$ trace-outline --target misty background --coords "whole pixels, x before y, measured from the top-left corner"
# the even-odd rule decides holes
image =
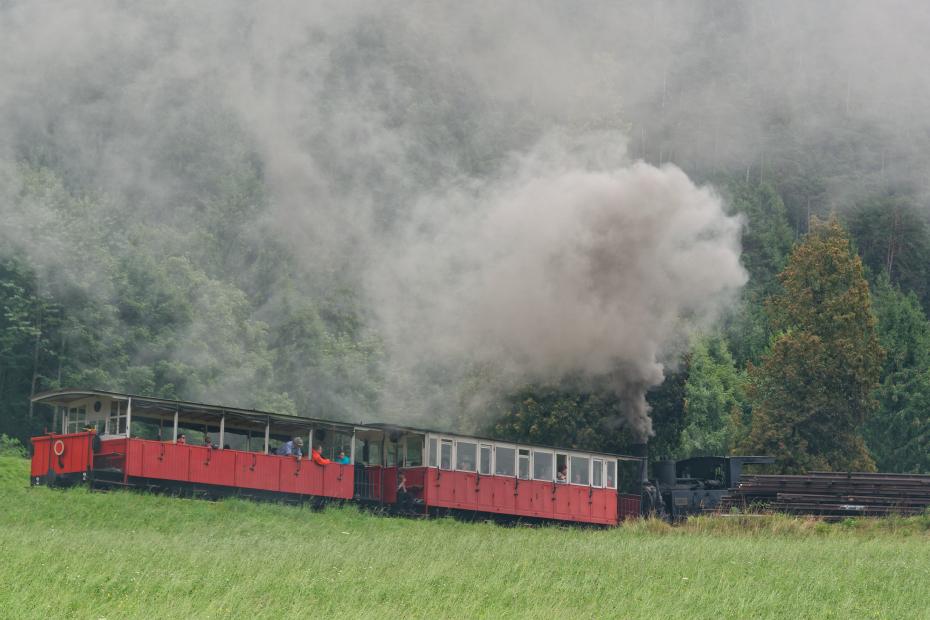
[[[928,303],[927,265],[905,246],[892,261],[867,223],[890,213],[892,231],[925,227],[928,180],[930,6],[916,2],[752,2],[470,3],[284,2],[269,8],[248,3],[22,2],[0,1],[0,244],[10,337],[0,395],[11,402],[8,417],[21,419],[28,393],[61,385],[98,387],[342,419],[403,421],[474,430],[553,390],[607,411],[600,423],[642,439],[655,432],[647,410],[675,397],[673,384],[647,404],[647,393],[678,369],[699,336],[725,331],[736,367],[759,357],[766,337],[753,322],[788,246],[805,232],[810,215],[843,214],[867,262]],[[744,207],[759,201],[779,205],[768,212]]]

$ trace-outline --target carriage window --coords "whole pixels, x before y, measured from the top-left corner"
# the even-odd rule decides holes
[[[110,408],[109,417],[107,421],[107,434],[114,435],[121,435],[125,434],[126,428],[126,410],[122,406],[122,401],[110,401]]]
[[[528,449],[520,449],[518,456],[518,468],[519,478],[524,479],[529,479],[530,475],[530,453]]]
[[[592,481],[592,485],[596,487],[603,487],[603,460],[599,459],[593,459]]]
[[[386,447],[386,467],[393,467],[397,465],[397,444],[391,441],[388,441]]]
[[[616,472],[616,461],[607,461],[606,480],[606,486],[613,489],[617,487]]]
[[[382,446],[380,442],[370,441],[368,445],[368,464],[371,465],[378,466],[382,465],[381,452],[381,448]]]
[[[456,463],[456,469],[463,471],[476,471],[477,447],[476,443],[459,441],[457,442]]]
[[[436,438],[429,438],[429,467],[437,467],[438,461],[438,443]]]
[[[417,467],[423,465],[422,452],[422,438],[418,436],[408,436],[406,439],[406,467]]]
[[[67,420],[66,433],[73,433],[80,432],[84,427],[86,423],[86,407],[73,407],[68,410],[68,416]]]
[[[568,481],[568,471],[567,456],[564,454],[556,454],[556,482],[563,483]]]
[[[533,478],[537,480],[545,480],[549,481],[553,480],[553,454],[548,452],[534,451]]]
[[[440,456],[440,468],[448,470],[452,468],[452,441],[443,439],[441,443]]]
[[[495,474],[503,476],[515,476],[515,471],[514,465],[515,463],[515,449],[507,447],[497,446],[495,450],[496,451],[495,468]]]
[[[589,484],[589,459],[585,457],[572,456],[570,460],[571,470],[571,482],[574,484],[580,484],[585,485]]]
[[[490,475],[491,471],[491,446],[482,444],[480,448],[480,453],[479,472],[483,475]]]

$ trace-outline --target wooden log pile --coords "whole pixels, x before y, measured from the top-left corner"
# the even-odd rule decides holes
[[[814,472],[803,475],[744,475],[738,487],[731,489],[721,502],[721,510],[726,511],[734,507],[745,509],[840,518],[848,516],[883,516],[892,514],[907,515],[921,514],[930,507],[930,475],[874,473]]]

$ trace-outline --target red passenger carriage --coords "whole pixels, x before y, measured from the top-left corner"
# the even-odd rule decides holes
[[[353,425],[251,410],[98,391],[60,390],[37,395],[33,401],[54,407],[55,428],[61,427],[61,434],[53,433],[31,439],[34,447],[31,472],[33,484],[64,483],[91,480],[97,485],[118,485],[173,489],[215,496],[230,494],[251,496],[274,495],[297,498],[307,497],[352,499],[354,487],[353,466],[334,463],[320,466],[309,459],[274,455],[275,447],[295,437],[306,438],[307,454],[311,445],[322,444],[324,456],[344,450],[351,456]],[[178,441],[183,434],[187,442]]]
[[[355,425],[241,409],[97,391],[61,390],[38,395],[34,402],[55,407],[55,424],[62,432],[33,438],[32,484],[89,481],[96,485],[121,485],[184,490],[211,495],[272,496],[353,499],[423,514],[448,511],[610,525],[640,513],[641,458],[524,444],[383,424]],[[275,446],[294,437],[306,437],[307,448],[322,443],[324,456],[332,459],[343,450],[351,464],[318,464],[309,459],[274,455]],[[398,494],[399,476],[405,476],[407,493]],[[216,448],[201,444],[207,435],[217,440]],[[181,433],[188,435],[190,444],[178,443]]]
[[[405,474],[407,487],[416,500],[414,506],[423,511],[442,509],[475,513],[613,525],[625,518],[641,514],[639,484],[642,460],[638,458],[517,443],[396,426],[370,424],[358,431],[356,452],[364,466],[357,495],[393,504],[397,502],[398,475]]]

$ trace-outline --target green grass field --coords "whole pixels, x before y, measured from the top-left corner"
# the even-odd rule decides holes
[[[15,457],[0,457],[0,618],[172,618],[207,617],[348,619],[352,618],[930,618],[930,517],[830,525],[785,518],[747,520],[701,519],[678,529],[656,522],[641,522],[611,530],[546,527],[507,527],[442,519],[421,521],[373,516],[349,507],[314,512],[303,508],[236,501],[208,502],[122,492],[99,493],[28,488],[28,462]]]

